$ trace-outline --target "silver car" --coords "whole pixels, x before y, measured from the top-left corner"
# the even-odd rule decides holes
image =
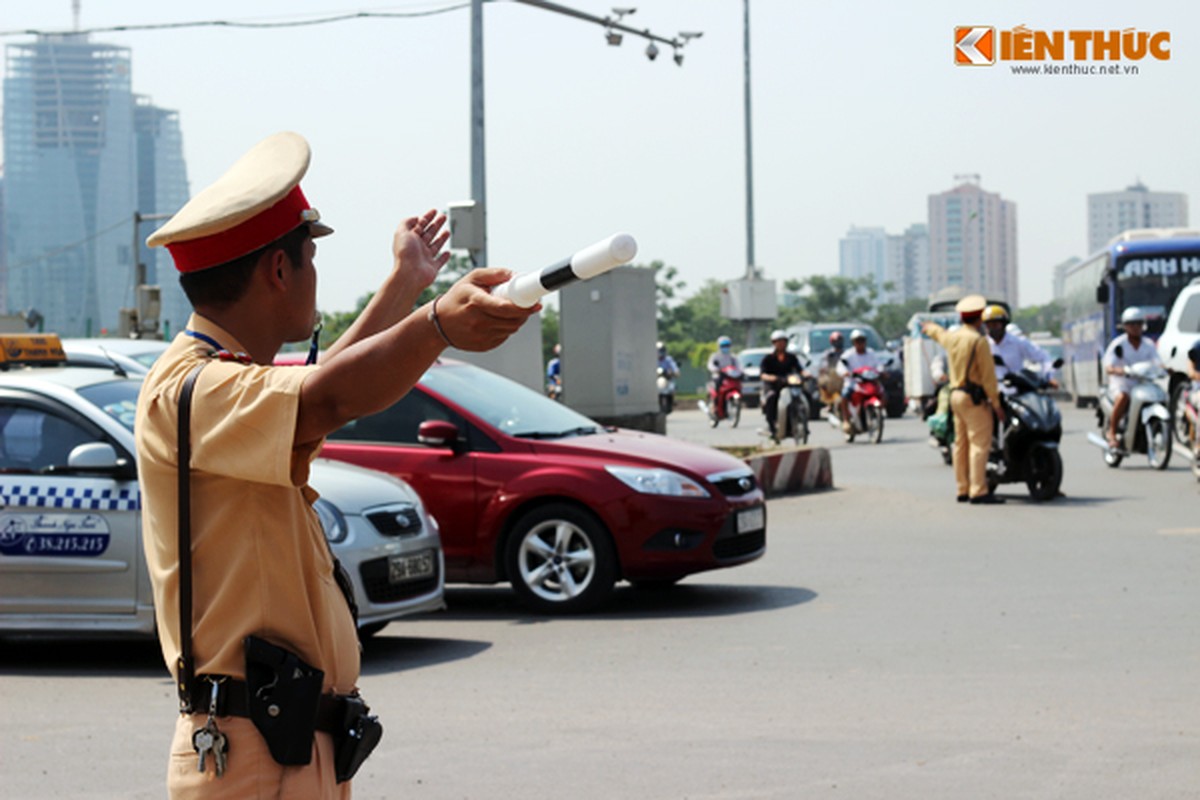
[[[150,584],[143,557],[133,424],[141,378],[120,377],[113,369],[51,366],[21,367],[0,372],[0,633],[35,632],[154,634],[155,625]],[[318,459],[311,470],[311,484],[322,496],[315,506],[333,550],[351,574],[360,613],[360,634],[370,635],[402,615],[443,608],[444,567],[438,527],[412,488],[385,474]]]

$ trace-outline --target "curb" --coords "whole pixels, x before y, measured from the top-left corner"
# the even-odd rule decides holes
[[[750,456],[744,459],[751,469],[767,497],[833,487],[832,464],[829,452],[826,448],[806,447],[769,454]]]

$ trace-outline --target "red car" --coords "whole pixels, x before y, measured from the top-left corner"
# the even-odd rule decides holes
[[[688,574],[746,563],[762,556],[766,546],[766,514],[763,494],[747,464],[720,451],[657,435],[603,427],[587,417],[497,374],[460,362],[441,361],[429,369],[412,392],[384,412],[354,421],[330,436],[321,455],[397,475],[412,484],[440,525],[448,582],[487,583],[509,581],[524,602],[543,613],[587,610],[606,598],[619,578],[637,585],[670,585]]]

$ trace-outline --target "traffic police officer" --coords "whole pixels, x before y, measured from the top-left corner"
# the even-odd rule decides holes
[[[958,501],[979,504],[1003,503],[1003,499],[989,493],[986,475],[987,461],[992,439],[993,413],[1000,419],[1004,418],[990,347],[982,331],[982,314],[988,302],[982,295],[970,295],[957,302],[956,309],[963,323],[959,329],[949,332],[933,322],[926,322],[921,329],[946,349],[950,384],[952,391],[950,402],[955,422],[955,438],[953,455]]]
[[[145,548],[153,588],[160,641],[166,662],[180,684],[180,572],[177,542],[177,428],[181,386],[197,364],[206,364],[196,384],[191,423],[191,584],[195,686],[181,686],[181,701],[193,694],[195,714],[182,701],[169,760],[168,790],[171,797],[349,797],[349,782],[336,784],[332,737],[319,730],[313,738],[308,766],[280,766],[247,716],[208,716],[209,696],[246,690],[245,638],[256,635],[323,672],[322,699],[352,694],[359,676],[359,648],[352,616],[333,576],[333,561],[312,505],[317,495],[307,484],[309,466],[327,434],[354,418],[381,411],[403,396],[447,345],[479,351],[499,345],[535,311],[492,297],[487,290],[511,276],[507,269],[475,270],[420,310],[410,313],[418,296],[447,261],[445,217],[432,211],[402,222],[392,238],[392,269],[353,326],[330,348],[317,367],[274,367],[273,360],[283,343],[307,339],[316,319],[315,239],[331,232],[299,188],[310,159],[308,143],[298,134],[281,132],[259,143],[146,241],[170,250],[195,314],[152,369],[141,390],[136,425]],[[194,738],[204,725],[217,723],[228,750],[218,769]],[[219,708],[229,708],[236,698],[222,697]]]

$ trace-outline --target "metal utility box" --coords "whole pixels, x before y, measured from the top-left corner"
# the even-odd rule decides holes
[[[509,378],[537,392],[543,392],[545,388],[544,380],[545,368],[541,361],[541,317],[536,315],[529,318],[518,331],[497,348],[483,352],[468,352],[448,347],[444,353],[445,357],[465,361]]]
[[[776,287],[774,280],[752,279],[728,281],[720,297],[720,312],[723,317],[735,321],[767,321],[774,320],[778,314]]]
[[[560,291],[560,334],[562,349],[562,374],[565,402],[574,409],[601,422],[646,430],[658,428],[656,375],[657,359],[655,344],[657,337],[654,271],[645,268],[620,267],[600,276],[568,285]]]
[[[472,200],[467,201],[448,203],[448,218],[450,234],[449,246],[453,249],[467,250],[472,253],[477,253],[484,248],[485,224],[483,205]]]

